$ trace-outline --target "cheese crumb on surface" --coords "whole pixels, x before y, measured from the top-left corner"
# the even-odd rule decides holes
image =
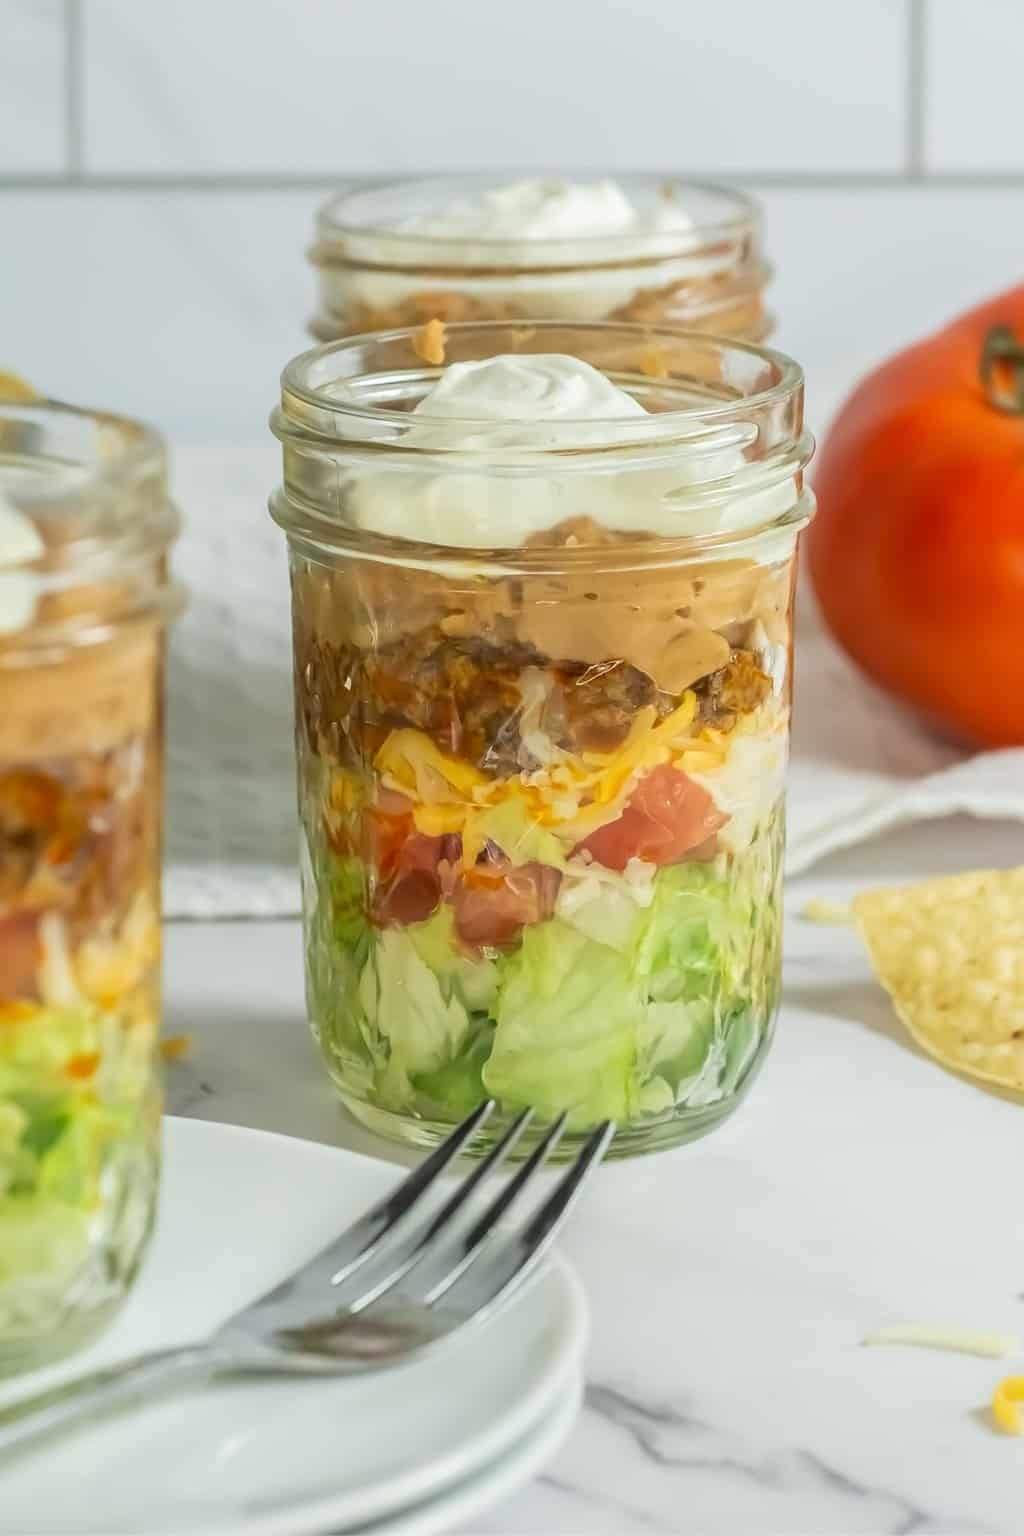
[[[163,1038],[160,1043],[160,1052],[164,1061],[171,1062],[179,1060],[190,1054],[193,1046],[193,1037],[189,1034],[181,1034]]]
[[[835,903],[822,899],[811,899],[804,904],[800,911],[800,917],[806,921],[821,924],[852,926],[854,921],[853,909],[848,905]]]
[[[971,1354],[987,1358],[1003,1358],[1021,1352],[1020,1336],[956,1328],[909,1325],[898,1325],[874,1330],[866,1335],[862,1341],[865,1346],[880,1346],[887,1345],[920,1347]]]
[[[1024,1399],[1024,1376],[1010,1376],[1003,1379],[996,1388],[991,1403],[992,1418],[997,1428],[1004,1433],[1017,1436],[1024,1434],[1024,1421],[1021,1414],[1020,1404]]]

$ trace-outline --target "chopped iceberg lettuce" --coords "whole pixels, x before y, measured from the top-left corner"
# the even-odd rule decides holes
[[[444,900],[426,921],[378,930],[364,920],[366,876],[356,860],[332,860],[322,875],[308,946],[311,1004],[328,1050],[372,1103],[437,1119],[457,1119],[488,1094],[509,1110],[530,1105],[542,1121],[566,1111],[577,1130],[607,1117],[623,1123],[710,1103],[740,1088],[759,1056],[778,1003],[779,941],[780,818],[759,830],[743,856],[616,873],[568,860],[553,918],[525,926],[517,946],[509,952],[467,949],[458,939],[451,907]]]
[[[728,819],[718,835],[721,845],[731,852],[740,854],[748,848],[757,834],[772,818],[782,793],[787,759],[787,743],[783,733],[755,734],[739,731],[733,734],[728,755],[724,763],[709,772],[691,771],[689,776],[705,788]]]
[[[636,1061],[639,997],[623,955],[594,941],[554,917],[525,931],[520,947],[502,962],[493,1049],[482,1073],[487,1090],[508,1106],[531,1107],[546,1120],[568,1109],[572,1125],[585,1126],[607,1118],[624,1121],[629,1118]]]
[[[458,1055],[447,1064],[433,1071],[418,1074],[412,1079],[423,1110],[457,1118],[464,1118],[488,1096],[482,1077],[482,1070],[492,1050],[494,1026],[485,1015],[475,1021]]]
[[[476,958],[463,952],[458,946],[452,909],[443,903],[427,921],[408,926],[404,930],[420,958],[436,975],[445,999],[455,996],[469,1011],[487,1011],[493,1002],[497,991],[498,977],[497,967],[491,959],[483,956]]]
[[[648,912],[634,952],[634,969],[645,980],[649,999],[659,1004],[714,996],[723,984],[721,965],[731,922],[732,886],[716,865],[689,863],[663,868],[655,882],[655,898]]]
[[[488,841],[500,848],[510,863],[517,865],[538,862],[564,870],[566,861],[565,849],[555,835],[537,822],[521,798],[508,798],[493,806],[468,813],[463,834],[463,848],[465,861],[470,864]]]
[[[149,1137],[145,1068],[149,1052],[139,1050],[120,1024],[90,1005],[61,1009],[14,1004],[0,1024],[0,1294],[9,1286],[17,1301],[17,1287],[36,1278],[49,1284],[72,1270],[87,1257],[90,1229],[101,1206],[112,1156]],[[3,1332],[4,1302],[0,1295],[0,1328]]]
[[[328,853],[326,857],[327,914],[332,932],[339,942],[355,950],[365,945],[367,934],[367,870],[362,861],[354,856],[341,857]]]
[[[631,859],[622,875],[597,865],[570,864],[559,891],[556,912],[561,919],[588,937],[626,953],[634,951],[644,926],[646,910],[653,902],[655,866]]]
[[[363,1014],[358,998],[359,981],[370,946],[370,932],[367,920],[367,873],[365,865],[355,856],[339,857],[322,846],[312,868],[312,880],[304,883],[303,896],[306,918],[305,972],[307,1007],[315,1029],[344,1060],[346,1073],[366,1092],[372,1087],[374,1067],[387,1056],[383,1043]]]
[[[446,997],[437,975],[421,958],[407,930],[392,928],[381,931],[364,966],[358,988],[358,998],[363,1014],[377,1032],[385,1047],[386,1059],[377,1081],[382,1101],[391,1108],[407,1105],[414,1095],[413,1077],[434,1072],[453,1061],[469,1030],[470,1019],[466,1007],[452,993]]]

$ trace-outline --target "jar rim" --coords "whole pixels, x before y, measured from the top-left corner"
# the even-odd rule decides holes
[[[99,481],[125,471],[149,467],[162,467],[166,459],[165,442],[156,429],[140,419],[98,408],[81,406],[51,397],[35,396],[29,398],[9,399],[0,396],[0,421],[46,419],[89,422],[109,432],[116,441],[117,456],[105,451],[101,459],[98,454],[94,466],[95,479]],[[3,452],[3,443],[0,439],[0,458]]]
[[[412,249],[450,253],[453,246],[464,244],[486,253],[499,266],[502,255],[510,265],[521,266],[524,245],[537,252],[537,266],[543,267],[548,253],[579,251],[582,257],[599,249],[612,258],[636,253],[638,243],[656,242],[661,255],[692,247],[695,237],[704,242],[736,238],[760,229],[761,205],[751,194],[726,184],[682,177],[674,174],[587,172],[573,176],[551,170],[538,172],[456,173],[443,176],[369,179],[335,192],[316,209],[316,229],[320,240],[327,243],[383,237],[397,251]],[[398,196],[406,192],[424,195],[448,189],[454,193],[504,186],[523,178],[558,181],[611,179],[626,192],[655,194],[675,200],[704,198],[722,204],[723,213],[696,221],[685,229],[653,232],[634,229],[613,234],[556,235],[539,237],[433,234],[399,226],[379,217],[358,217],[361,203]]]
[[[536,417],[547,429],[542,447],[502,436],[525,423],[408,414],[409,389],[421,389],[439,376],[445,363],[423,364],[417,346],[426,328],[410,327],[339,340],[298,355],[283,370],[281,403],[271,415],[269,426],[284,448],[283,485],[271,498],[271,514],[293,541],[311,551],[357,552],[371,559],[417,563],[538,569],[610,558],[609,548],[591,539],[568,549],[555,540],[495,545],[435,545],[412,536],[378,533],[348,516],[348,488],[366,473],[425,471],[435,474],[531,477],[635,473],[677,464],[683,452],[698,469],[686,494],[705,508],[790,481],[795,495],[784,511],[762,512],[757,525],[709,531],[642,533],[615,541],[615,564],[627,559],[637,568],[696,552],[725,554],[775,528],[805,523],[814,507],[799,478],[814,448],[803,422],[803,372],[795,361],[768,348],[708,334],[632,324],[488,321],[445,326],[446,350],[490,358],[511,349],[524,355],[560,352],[598,362],[644,355],[662,343],[696,370],[676,382],[676,392],[692,394],[684,407],[602,420]],[[454,427],[452,442],[405,442],[411,421]],[[703,387],[727,390],[730,359],[750,388],[745,394],[735,385],[730,399],[691,398]],[[629,377],[636,393],[668,390],[665,381],[622,371],[604,370],[616,382]],[[359,396],[359,381],[377,383],[385,403],[368,403]],[[737,454],[737,470],[722,471],[721,451]],[[460,447],[460,428],[473,440]],[[504,337],[520,346],[502,347]]]
[[[676,435],[688,424],[718,427],[745,420],[754,411],[778,407],[802,393],[804,382],[803,368],[791,357],[775,349],[729,337],[659,325],[603,321],[572,322],[544,319],[525,321],[472,321],[443,324],[444,342],[477,336],[497,338],[504,331],[512,342],[574,333],[587,337],[619,338],[657,355],[658,343],[759,362],[776,371],[771,383],[732,400],[718,403],[699,401],[680,408],[627,419],[629,429],[638,433],[637,441]],[[331,366],[371,347],[408,344],[414,352],[427,327],[414,326],[345,337],[303,351],[286,364],[280,376],[281,402],[270,417],[271,430],[283,443],[296,437],[316,438],[316,424],[328,428],[327,437],[337,447],[346,440],[339,429],[346,422],[400,428],[408,418],[391,406],[370,404],[325,393],[330,386],[352,389],[354,380],[371,375],[345,374]],[[624,418],[562,418],[558,427],[586,428],[589,445],[595,446],[594,429],[612,428],[616,445],[623,446]],[[475,434],[507,424],[489,418],[446,416],[442,418],[450,426],[472,428]],[[438,377],[445,364],[425,364],[417,371],[423,380]],[[311,421],[304,407],[331,419]],[[563,348],[531,348],[535,352],[559,352]],[[573,448],[572,433],[567,431],[565,448]],[[429,411],[419,417],[430,421]],[[559,451],[555,448],[530,453]]]
[[[43,397],[24,400],[0,399],[0,493],[36,530],[18,556],[0,560],[0,574],[14,578],[33,593],[27,619],[0,633],[3,666],[10,664],[19,648],[41,649],[102,639],[113,627],[150,618],[166,623],[182,608],[182,595],[166,571],[166,551],[180,532],[180,515],[168,495],[165,441],[155,429],[139,419]],[[96,593],[95,604],[85,603],[54,620],[45,616],[46,601],[77,593]]]

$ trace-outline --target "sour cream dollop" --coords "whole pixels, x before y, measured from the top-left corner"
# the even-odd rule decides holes
[[[792,506],[797,495],[792,482],[766,489],[722,490],[721,483],[736,476],[741,483],[747,467],[741,450],[729,446],[709,453],[683,445],[656,468],[633,468],[612,462],[591,471],[540,468],[525,474],[492,462],[495,448],[551,449],[564,440],[558,428],[594,421],[594,445],[608,441],[608,423],[649,417],[644,405],[583,359],[561,354],[517,354],[449,365],[411,412],[403,446],[424,450],[460,450],[450,470],[436,461],[429,468],[358,472],[347,483],[346,506],[351,521],[368,531],[457,548],[509,548],[572,518],[586,517],[611,530],[681,537],[751,527],[770,520]]]
[[[485,305],[510,303],[530,314],[583,320],[603,318],[630,301],[641,289],[660,286],[713,269],[686,252],[695,224],[684,208],[668,195],[637,205],[616,181],[530,178],[492,187],[349,238],[351,262],[342,270],[322,272],[330,300],[337,305],[349,298],[377,310],[400,303],[427,286],[432,292],[467,293]]]
[[[407,218],[397,226],[400,230],[435,237],[533,242],[541,240],[613,237],[635,234],[639,237],[692,228],[692,221],[680,205],[668,198],[660,198],[649,208],[638,208],[617,183],[609,179],[587,182],[537,178],[523,180],[483,190],[476,197],[460,199],[443,208]]]
[[[34,618],[39,592],[38,578],[34,573],[16,568],[37,560],[44,552],[45,546],[35,524],[6,497],[0,494],[0,634],[14,633],[27,627]]]

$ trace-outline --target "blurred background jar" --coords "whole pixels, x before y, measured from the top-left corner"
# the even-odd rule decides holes
[[[422,329],[337,341],[294,360],[285,371],[273,429],[284,445],[284,476],[270,509],[288,535],[292,586],[307,999],[310,1019],[343,1102],[379,1133],[429,1146],[486,1096],[499,1101],[488,1137],[528,1109],[534,1118],[519,1147],[565,1115],[565,1148],[607,1118],[618,1122],[615,1155],[671,1145],[710,1131],[739,1104],[769,1046],[779,998],[784,783],[791,684],[791,613],[797,539],[814,506],[802,476],[813,445],[803,426],[803,374],[782,355],[700,334],[625,325],[489,324],[446,327],[440,359],[424,362]]]
[[[337,194],[320,209],[310,260],[319,272],[319,305],[309,328],[320,341],[420,323],[551,318],[578,322],[604,320],[678,326],[757,342],[770,334],[774,323],[763,302],[770,271],[761,253],[760,209],[748,195],[728,187],[645,175],[591,181],[560,179],[501,180],[492,176],[466,175],[377,184]]]
[[[160,1093],[158,1069],[164,628],[181,604],[168,576],[167,554],[179,524],[167,494],[163,441],[141,423],[46,401],[0,401],[0,1374],[59,1356],[92,1334],[125,1295],[140,1262],[153,1217],[158,1176]]]

